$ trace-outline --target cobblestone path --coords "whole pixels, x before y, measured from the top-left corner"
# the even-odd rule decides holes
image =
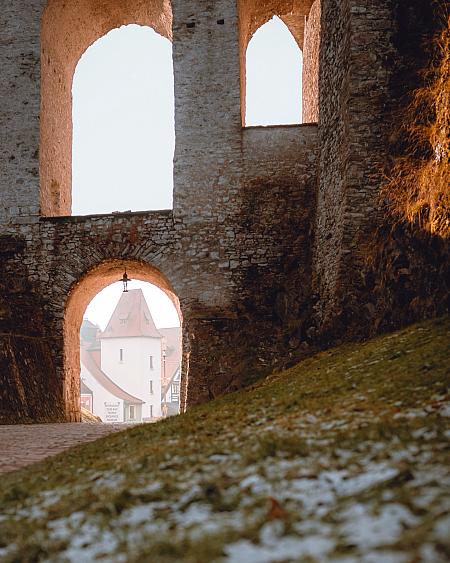
[[[11,471],[36,462],[79,444],[96,440],[111,433],[123,430],[131,426],[127,424],[116,424],[68,423],[63,424],[13,425],[0,425],[0,473]]]

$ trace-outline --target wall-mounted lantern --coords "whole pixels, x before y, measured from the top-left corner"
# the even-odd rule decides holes
[[[128,290],[127,286],[129,281],[133,281],[128,277],[126,270],[125,268],[125,270],[122,279],[120,280],[123,284],[124,289],[123,290],[124,294],[126,292],[128,292]]]

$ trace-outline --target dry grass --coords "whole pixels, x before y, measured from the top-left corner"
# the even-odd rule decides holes
[[[187,413],[150,425],[141,425],[73,449],[22,470],[3,475],[0,484],[0,561],[7,563],[91,562],[224,563],[292,561],[331,563],[338,561],[449,561],[450,552],[450,449],[450,395],[449,348],[450,318],[443,317],[359,344],[347,344],[315,355],[285,372],[274,374],[251,387],[191,409]]]
[[[402,117],[403,126],[398,131],[406,149],[396,159],[388,181],[383,190],[383,195],[387,197],[391,209],[400,220],[415,224],[430,233],[445,238],[450,237],[450,184],[449,161],[450,152],[449,133],[450,65],[450,16],[447,14],[445,27],[436,41],[436,54],[424,76],[424,85],[413,93],[411,100]]]

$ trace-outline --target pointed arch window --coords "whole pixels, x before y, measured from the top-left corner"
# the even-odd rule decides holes
[[[248,45],[246,53],[246,65],[245,126],[300,124],[302,121],[302,53],[296,41],[286,25],[281,19],[275,16],[255,32]]]

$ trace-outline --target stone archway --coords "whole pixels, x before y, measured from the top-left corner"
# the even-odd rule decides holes
[[[84,312],[87,306],[94,296],[107,286],[119,280],[122,276],[125,267],[130,278],[151,283],[165,292],[171,300],[178,313],[181,323],[182,317],[180,302],[167,278],[155,267],[145,262],[134,259],[128,260],[119,259],[104,261],[88,271],[79,281],[74,284],[69,294],[65,307],[63,336],[64,340],[63,375],[64,384],[63,389],[66,421],[80,421],[79,395],[80,391],[80,338],[79,334]],[[187,382],[187,363],[183,361],[181,385],[182,389],[181,412],[185,409],[185,401]]]
[[[132,0],[125,2],[118,0],[75,0],[68,2],[61,0],[49,0],[42,17],[41,28],[41,105],[40,144],[40,191],[41,215],[48,216],[71,215],[72,109],[72,82],[75,69],[81,56],[89,46],[112,29],[129,24],[136,24],[151,27],[162,36],[172,40],[172,10],[170,0],[155,0],[151,2],[143,0]]]
[[[303,118],[304,123],[318,121],[318,67],[320,39],[320,0],[238,0],[239,32],[240,65],[241,79],[241,113],[242,125],[245,125],[246,91],[246,53],[248,45],[255,32],[274,16],[278,16],[286,25],[303,53]]]

